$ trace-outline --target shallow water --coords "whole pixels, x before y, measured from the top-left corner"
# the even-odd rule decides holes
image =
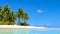
[[[31,30],[27,29],[29,30],[25,29],[0,29],[0,34],[60,34],[60,30]]]

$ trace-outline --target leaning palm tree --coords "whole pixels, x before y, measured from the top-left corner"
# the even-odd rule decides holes
[[[25,14],[21,17],[25,20],[23,21],[26,22],[29,18],[27,13],[23,13]]]
[[[23,17],[22,16],[24,13],[23,9],[19,8],[18,11],[17,15],[18,21],[18,25],[20,25],[21,21],[19,20]]]
[[[22,15],[22,17],[24,21],[24,23],[21,25],[27,26],[25,25],[30,25],[26,23],[26,22],[29,18],[27,13],[24,13],[24,15]]]

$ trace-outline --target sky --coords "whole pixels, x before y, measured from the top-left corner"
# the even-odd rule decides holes
[[[46,25],[46,27],[51,27],[60,28],[60,0],[0,0],[0,6],[4,6],[5,4],[9,4],[11,9],[14,9],[12,10],[16,12],[18,9],[19,8],[23,8],[25,12],[27,12],[29,15],[29,20],[27,22],[32,26],[44,26],[45,23]]]

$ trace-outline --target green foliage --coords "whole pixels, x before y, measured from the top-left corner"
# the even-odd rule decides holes
[[[12,9],[10,9],[8,4],[7,3],[4,7],[0,6],[0,25],[14,25],[14,24],[26,26],[30,25],[25,22],[28,20],[28,14],[24,12],[25,11],[21,8],[18,9],[17,13],[16,13],[12,11],[10,10]],[[21,24],[21,20],[22,18],[24,22],[22,23]],[[14,22],[17,20],[18,17],[18,23]]]
[[[25,22],[20,24],[23,26],[29,26],[29,24]]]

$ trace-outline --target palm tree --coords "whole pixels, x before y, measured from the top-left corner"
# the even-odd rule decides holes
[[[15,23],[11,22],[13,17],[13,12],[11,12],[11,11],[8,4],[7,3],[4,7],[4,12],[3,10],[4,18],[4,24],[9,25],[13,24]]]
[[[10,10],[8,3],[6,6],[5,4],[4,11],[4,15],[5,21],[4,19],[5,24],[10,25],[16,24],[15,23],[15,18],[16,20],[14,12]]]
[[[18,23],[20,26],[21,21],[19,20],[23,17],[22,16],[24,13],[23,9],[19,8],[18,11],[17,15],[18,19]]]
[[[7,20],[8,15],[9,11],[9,8],[7,3],[3,8],[4,8],[3,13],[3,15],[6,22]]]
[[[4,15],[4,24],[8,24],[9,22],[10,10],[9,5],[7,3],[4,7],[3,13]]]
[[[0,24],[4,23],[3,22],[3,16],[2,11],[2,9],[3,11],[2,6],[0,6]]]
[[[23,16],[22,14],[22,17],[24,21],[23,25],[28,26],[26,25],[30,25],[25,22],[29,19],[27,12],[26,14],[25,12]]]
[[[27,22],[25,21],[29,19],[29,18],[27,13],[26,12],[23,16],[24,22]]]
[[[0,6],[0,20],[1,22],[3,17],[2,14],[2,6]]]
[[[15,24],[16,17],[14,12],[10,12],[11,14],[9,18],[9,23],[10,21],[9,25],[11,25]]]

